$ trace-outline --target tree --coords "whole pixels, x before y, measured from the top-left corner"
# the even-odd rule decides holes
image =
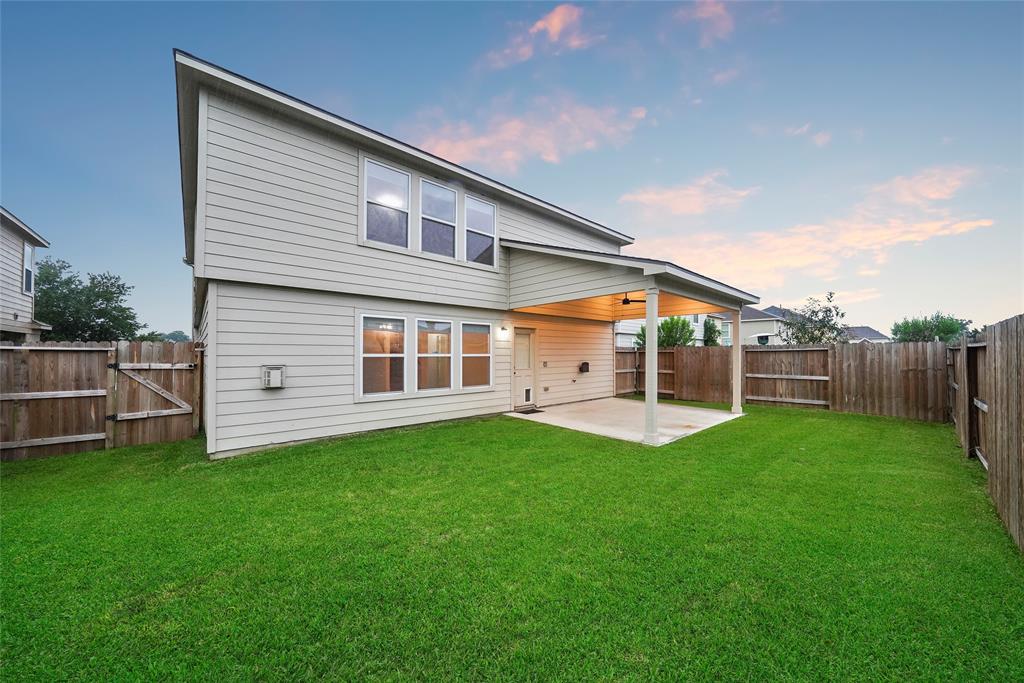
[[[658,348],[668,348],[693,345],[695,340],[695,331],[689,320],[679,316],[671,316],[659,322],[658,329]],[[643,348],[646,344],[646,326],[642,325],[640,331],[636,334],[635,346]]]
[[[42,333],[44,340],[65,341],[109,341],[123,339],[136,339],[146,326],[138,321],[135,311],[125,302],[133,287],[112,273],[88,274],[85,282],[67,261],[47,257],[39,262],[36,284],[35,315],[38,319],[51,325],[53,329]]]
[[[720,346],[721,331],[718,325],[710,318],[705,318],[703,326],[703,340],[704,346]]]
[[[825,344],[839,342],[845,340],[845,327],[842,322],[845,314],[834,302],[834,292],[827,292],[824,302],[809,296],[805,305],[795,311],[783,321],[781,336],[786,344]]]
[[[973,332],[970,328],[972,321],[945,314],[939,311],[930,316],[918,318],[905,318],[892,326],[892,333],[893,341],[900,342],[923,341],[932,341],[936,339],[948,343],[954,341],[964,334],[972,334]]]
[[[179,329],[171,332],[165,333],[154,331],[141,334],[136,338],[139,341],[152,341],[175,342],[185,342],[190,341],[189,335]]]

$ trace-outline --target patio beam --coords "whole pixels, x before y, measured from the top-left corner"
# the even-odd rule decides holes
[[[646,333],[645,358],[645,420],[643,441],[648,444],[658,445],[657,405],[658,401],[658,309],[659,291],[657,287],[650,287],[645,290]]]
[[[731,412],[735,414],[742,414],[742,385],[743,375],[742,371],[743,349],[741,329],[741,310],[736,310],[731,313],[732,325],[732,401]]]

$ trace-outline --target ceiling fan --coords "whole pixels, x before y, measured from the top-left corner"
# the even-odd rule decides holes
[[[627,291],[626,292],[621,302],[624,305],[629,305],[635,303],[646,303],[646,299],[640,300],[642,299],[630,299]]]

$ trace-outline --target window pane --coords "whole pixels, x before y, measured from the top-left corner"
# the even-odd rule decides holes
[[[422,213],[426,216],[455,224],[456,206],[456,193],[452,190],[427,182],[422,182]]]
[[[494,235],[494,224],[495,220],[494,211],[494,206],[467,196],[466,199],[466,211],[467,227],[471,229],[491,235]]]
[[[454,258],[455,254],[455,227],[423,218],[422,223],[422,251],[447,256]]]
[[[366,165],[367,187],[366,199],[372,202],[394,208],[408,210],[409,176],[367,160]]]
[[[421,354],[433,353],[444,354],[451,353],[451,324],[446,322],[420,321],[417,324],[417,352]]]
[[[463,346],[462,351],[463,354],[490,354],[489,341],[490,328],[486,325],[467,324],[462,327]]]
[[[33,271],[26,268],[24,275],[23,291],[31,293],[33,284]]]
[[[418,362],[418,389],[439,389],[450,388],[451,362],[450,357],[419,357]]]
[[[464,357],[462,360],[462,383],[463,387],[486,386],[490,384],[490,357]]]
[[[466,252],[467,259],[472,262],[490,265],[493,265],[493,238],[467,231]]]
[[[381,206],[368,202],[366,206],[366,213],[367,229],[366,234],[368,239],[404,247],[408,246],[407,233],[408,214],[406,212]]]
[[[363,393],[366,394],[404,391],[404,359],[399,357],[363,357]]]
[[[378,318],[368,317],[363,319],[363,354],[404,353],[404,321],[400,319]]]

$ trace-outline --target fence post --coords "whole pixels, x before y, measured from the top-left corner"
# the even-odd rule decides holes
[[[115,447],[117,402],[117,351],[116,346],[112,343],[107,352],[106,396],[105,433],[104,448],[110,449]]]
[[[960,365],[960,370],[958,398],[958,411],[962,426],[962,443],[964,458],[970,458],[972,428],[971,427],[970,392],[970,376],[967,334],[961,336]]]

